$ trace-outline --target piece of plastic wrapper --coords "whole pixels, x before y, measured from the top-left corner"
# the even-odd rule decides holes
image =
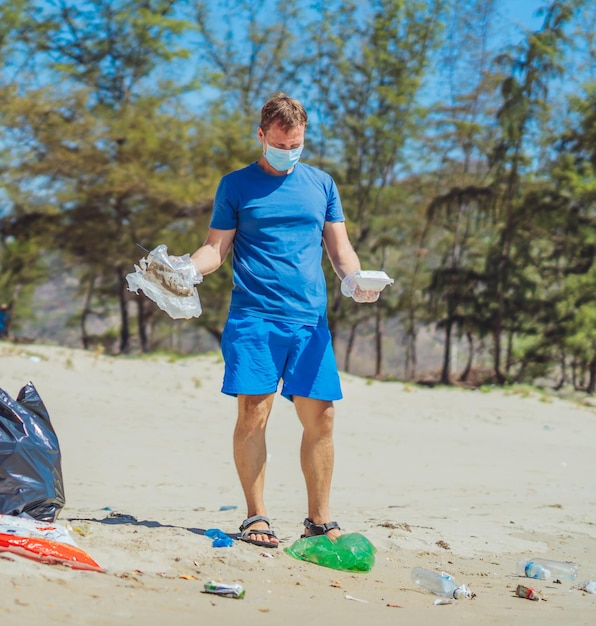
[[[196,287],[202,280],[202,275],[197,271],[188,254],[178,257],[167,254],[167,245],[161,244],[140,260],[138,265],[134,265],[135,271],[126,276],[129,290],[138,294],[139,289],[173,319],[188,319],[201,316],[202,311],[201,304]]]
[[[588,580],[586,580],[577,585],[577,589],[578,589],[587,593],[594,594],[596,594],[596,581]]]
[[[98,571],[101,572],[106,571],[84,551],[77,546],[65,527],[60,525],[36,520],[27,516],[0,515],[0,552],[5,551],[48,564],[63,564],[75,569]]]
[[[17,516],[24,513],[35,519],[45,521],[54,521],[64,506],[65,500],[59,443],[46,408],[33,384],[30,382],[20,390],[16,402],[4,390],[0,389],[0,513]]]
[[[213,540],[212,543],[212,547],[216,548],[223,547],[231,547],[234,542],[232,538],[228,535],[219,529],[215,528],[205,530],[205,536]]]
[[[323,566],[335,569],[349,571],[370,571],[374,565],[376,548],[366,537],[358,533],[350,533],[341,535],[334,541],[325,535],[297,539],[290,547],[283,549],[286,553],[297,559],[311,562]]]

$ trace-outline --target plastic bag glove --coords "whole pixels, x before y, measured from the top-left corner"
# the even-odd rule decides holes
[[[341,283],[341,291],[344,296],[352,298],[355,302],[362,303],[370,303],[375,302],[379,299],[380,291],[362,290],[358,285],[356,279],[359,275],[359,271],[355,271],[345,276]]]
[[[194,294],[194,285],[202,283],[203,277],[193,264],[188,253],[182,256],[167,255],[167,247],[163,243],[154,249],[147,257],[140,262],[141,267],[148,278],[157,282],[173,294],[179,296],[190,296]]]
[[[188,253],[182,256],[178,256],[168,255],[168,259],[173,268],[180,276],[185,285],[189,286],[192,285],[193,287],[203,282],[203,276],[191,260]]]
[[[173,319],[199,317],[202,312],[199,296],[195,285],[201,283],[203,278],[190,259],[190,255],[186,254],[180,257],[167,254],[167,245],[161,244],[149,253],[146,258],[140,259],[139,264],[134,266],[135,271],[126,276],[129,290],[138,293],[139,289]]]

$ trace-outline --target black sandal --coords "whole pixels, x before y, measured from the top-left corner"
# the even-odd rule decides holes
[[[331,530],[338,529],[336,530],[341,530],[341,529],[338,523],[334,521],[322,524],[316,524],[309,518],[304,519],[304,525],[309,533],[308,535],[306,534],[301,535],[301,538],[306,538],[325,535]]]
[[[262,541],[254,539],[250,539],[250,535],[265,535],[271,538],[277,539],[275,532],[270,529],[270,521],[267,517],[258,515],[245,519],[238,529],[242,532],[239,537],[240,540],[257,546],[269,548],[278,548],[278,542],[268,541]],[[260,521],[264,522],[268,525],[269,529],[251,529],[251,526],[255,523]]]

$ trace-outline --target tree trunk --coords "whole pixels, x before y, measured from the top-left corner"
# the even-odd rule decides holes
[[[501,353],[501,336],[500,323],[498,323],[493,332],[493,351],[494,349],[493,365],[495,377],[498,384],[503,384],[505,379],[500,369]]]
[[[567,380],[567,368],[565,352],[562,349],[561,354],[560,364],[561,368],[561,376],[558,383],[556,384],[555,389],[557,391],[561,389],[565,384]]]
[[[356,330],[358,325],[357,323],[351,326],[348,340],[346,348],[346,351],[344,363],[344,368],[346,372],[350,372],[350,363],[351,355],[353,348],[356,334]]]
[[[127,292],[125,274],[121,267],[117,269],[118,281],[118,294],[121,319],[120,338],[120,353],[127,354],[130,349],[130,336],[129,319],[127,307]]]
[[[408,313],[408,326],[406,332],[406,337],[407,341],[406,345],[405,364],[405,376],[406,380],[412,380],[416,374],[417,359],[416,348],[416,325],[413,312],[411,309]]]
[[[450,374],[451,344],[452,324],[451,319],[448,319],[445,329],[445,343],[443,357],[443,364],[440,380],[440,384],[451,385]]]
[[[217,340],[219,345],[221,346],[222,337],[223,331],[216,327],[214,327],[208,326],[204,328]]]
[[[380,377],[382,373],[383,351],[382,347],[383,333],[383,319],[381,307],[377,305],[375,308],[375,341],[376,355],[375,376]]]
[[[92,274],[89,280],[88,286],[86,291],[85,298],[80,320],[81,338],[83,349],[88,350],[90,346],[90,339],[87,331],[86,324],[87,318],[91,311],[91,302],[94,290],[96,275]]]
[[[465,367],[462,373],[458,379],[462,382],[466,382],[471,371],[473,363],[473,348],[474,350],[473,341],[473,336],[471,332],[467,330],[466,337],[468,341],[468,359]]]
[[[138,331],[141,351],[146,354],[149,350],[148,336],[147,329],[148,317],[146,314],[145,302],[143,298],[137,298],[137,311],[138,319],[137,317]]]
[[[510,373],[510,371],[513,364],[513,339],[514,331],[509,331],[507,339],[507,346],[506,361],[505,370],[508,376]]]
[[[586,390],[589,395],[593,394],[596,388],[596,358],[590,362],[589,367],[589,379],[588,384]]]
[[[576,358],[573,358],[571,366],[571,375],[572,385],[574,390],[578,390],[577,371],[577,362]]]
[[[415,378],[417,369],[417,362],[416,341],[417,337],[414,329],[410,329],[407,334],[406,358],[405,367],[405,376],[406,380],[411,380]]]

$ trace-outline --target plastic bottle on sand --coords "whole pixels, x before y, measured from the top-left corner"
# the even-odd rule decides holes
[[[464,585],[458,586],[456,582],[447,574],[443,573],[436,573],[421,567],[417,567],[412,570],[411,577],[414,583],[437,595],[444,597],[457,599],[462,598],[467,598],[471,597],[470,590]]]
[[[517,573],[525,577],[543,580],[551,578],[565,578],[573,581],[578,576],[578,566],[572,562],[567,562],[557,561],[546,559],[538,558],[536,559],[527,559],[518,561],[517,566]]]
[[[540,601],[541,597],[540,592],[528,587],[522,585],[518,585],[515,592],[517,596],[527,599],[535,601]]]

